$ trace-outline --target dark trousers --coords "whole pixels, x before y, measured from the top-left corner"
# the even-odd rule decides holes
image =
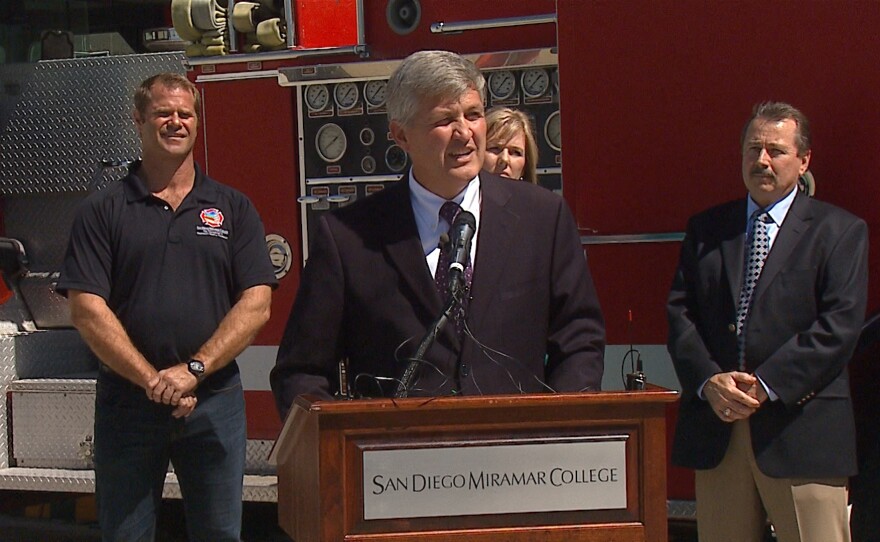
[[[860,458],[859,474],[851,480],[851,499],[852,507],[850,521],[853,542],[880,542],[880,432],[875,432],[873,442],[868,443],[861,451],[865,452]]]
[[[96,495],[103,540],[107,542],[153,542],[156,532],[156,512],[161,500],[165,477],[170,460],[178,479],[183,499],[189,541],[231,542],[240,540],[246,437],[244,399],[238,372],[218,383],[206,380],[197,391],[198,402],[194,412],[185,419],[171,418],[171,407],[150,402],[143,390],[112,374],[102,372],[99,376],[96,395],[95,448]]]

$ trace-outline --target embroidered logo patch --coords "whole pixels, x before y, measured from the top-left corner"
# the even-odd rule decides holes
[[[196,235],[217,237],[223,239],[228,239],[229,231],[221,227],[224,221],[224,215],[218,208],[208,208],[202,210],[199,215],[201,220],[204,225],[198,225],[196,228]]]
[[[223,213],[218,208],[209,208],[207,209],[203,209],[200,214],[200,218],[204,224],[210,227],[217,228],[222,226],[224,219]]]

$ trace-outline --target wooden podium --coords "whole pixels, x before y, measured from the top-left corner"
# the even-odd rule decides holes
[[[677,399],[677,392],[650,386],[645,391],[460,397],[318,401],[302,396],[295,401],[272,455],[278,466],[279,525],[297,542],[410,542],[453,541],[488,542],[667,541],[665,405]]]

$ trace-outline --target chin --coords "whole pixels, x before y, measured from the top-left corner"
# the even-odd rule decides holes
[[[478,175],[482,169],[478,166],[468,165],[453,169],[450,173],[454,176],[463,180],[469,181]]]

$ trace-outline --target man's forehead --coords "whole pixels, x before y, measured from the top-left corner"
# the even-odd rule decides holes
[[[770,138],[775,140],[784,139],[795,136],[797,128],[797,123],[792,119],[769,119],[768,118],[754,118],[748,129],[746,140],[751,141],[762,140]]]
[[[456,107],[466,100],[470,101],[474,93],[479,99],[479,105],[482,105],[482,99],[476,89],[469,88],[462,92],[445,93],[423,98],[421,102],[422,109],[429,110],[439,108],[446,109]]]
[[[157,107],[161,104],[167,103],[171,101],[175,101],[179,97],[184,97],[189,104],[194,104],[194,97],[191,92],[182,87],[167,87],[162,85],[152,87],[151,98],[150,102]]]

